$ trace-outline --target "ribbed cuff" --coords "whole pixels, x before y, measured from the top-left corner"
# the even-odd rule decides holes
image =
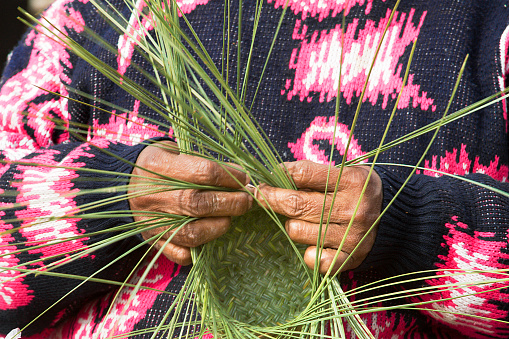
[[[112,193],[107,193],[103,192],[97,195],[94,199],[104,199],[107,197],[120,196],[126,193],[132,171],[139,155],[144,148],[153,143],[163,140],[172,140],[164,137],[159,137],[146,140],[139,144],[131,146],[120,143],[110,143],[107,149],[101,149],[95,152],[95,156],[91,161],[91,168],[99,168],[106,171],[111,172],[111,174],[100,175],[101,181],[93,180],[98,175],[94,173],[85,173],[85,176],[91,177],[90,188],[95,189],[110,187]],[[112,202],[105,206],[103,206],[98,210],[121,211],[129,211],[129,204],[127,199],[119,199],[116,202]],[[132,222],[134,218],[128,218],[127,222]],[[85,199],[90,199],[91,195],[87,195]]]
[[[388,276],[432,269],[442,248],[443,236],[447,232],[444,226],[447,221],[447,210],[453,208],[450,202],[454,201],[450,195],[451,190],[447,188],[447,182],[442,182],[436,178],[420,175],[414,175],[398,194],[398,190],[402,187],[406,177],[402,177],[393,173],[389,167],[376,166],[376,170],[383,182],[383,206],[382,211],[386,210],[380,222],[374,246],[358,270],[374,269]]]

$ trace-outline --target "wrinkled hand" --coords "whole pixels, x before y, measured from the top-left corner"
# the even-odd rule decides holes
[[[256,194],[258,199],[262,201],[262,205],[270,205],[275,212],[289,217],[285,226],[290,238],[296,242],[309,245],[304,256],[305,263],[312,269],[315,264],[316,248],[319,232],[319,224],[324,198],[328,170],[329,166],[318,164],[305,160],[285,164],[299,191],[276,188],[266,185],[261,185]],[[319,263],[319,271],[324,275],[331,265],[354,211],[369,172],[369,167],[362,166],[344,167],[332,211],[329,226],[324,239],[325,223],[322,227],[322,238],[324,246]],[[337,271],[360,241],[368,231],[381,213],[382,201],[382,184],[379,176],[373,171],[367,188],[337,260],[332,268],[332,272]],[[366,257],[373,245],[376,234],[376,226],[367,236],[340,271],[352,269],[358,267]],[[335,186],[340,170],[332,166],[326,197],[325,220],[330,210]]]
[[[252,204],[252,197],[246,192],[237,191],[231,192],[188,189],[162,192],[128,199],[132,211],[164,212],[173,214],[202,218],[181,228],[164,248],[163,253],[168,259],[182,265],[192,264],[190,248],[204,244],[223,235],[229,228],[231,217],[242,215],[250,209]],[[247,175],[237,170],[222,166],[217,163],[195,156],[177,153],[175,142],[164,141],[147,147],[139,155],[136,164],[141,167],[162,175],[187,182],[205,185],[235,189],[242,189],[249,181]],[[145,178],[132,177],[130,181],[130,192],[135,194],[150,187],[149,179]],[[142,233],[143,239],[148,239],[166,230],[161,226],[160,228],[148,230]],[[133,171],[133,175],[155,178],[159,176],[135,167]],[[160,249],[173,232],[167,232],[155,245],[156,249]],[[138,215],[134,217],[135,221],[140,221],[150,218]],[[158,181],[151,182],[157,185]]]

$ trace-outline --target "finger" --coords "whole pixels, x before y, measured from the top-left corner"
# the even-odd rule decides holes
[[[307,189],[319,191],[324,191],[327,184],[327,192],[334,192],[338,178],[341,173],[341,180],[337,189],[340,191],[352,188],[352,186],[362,187],[364,185],[369,169],[361,166],[353,167],[344,167],[342,174],[339,168],[324,164],[320,164],[307,160],[291,162],[284,163],[289,174],[299,189]],[[327,182],[327,177],[329,178]]]
[[[252,207],[253,199],[249,193],[245,192],[231,192],[196,190],[178,190],[163,192],[144,197],[144,199],[137,199],[136,210],[153,210],[172,214],[196,217],[207,217],[238,216],[244,214]]]
[[[321,250],[321,256],[319,260],[319,269],[318,269],[321,274],[326,274],[331,267],[331,274],[336,273],[341,267],[341,271],[344,271],[356,268],[359,264],[355,262],[355,259],[352,255],[349,259],[349,254],[343,251],[339,252],[338,256],[334,262],[334,259],[338,251],[334,249],[328,249],[326,248]],[[304,255],[304,261],[310,269],[314,269],[315,264],[315,260],[317,253],[317,248],[313,246],[309,246]]]
[[[322,207],[324,203],[324,194],[319,192],[303,191],[299,191],[277,188],[266,185],[260,185],[255,195],[257,199],[262,206],[267,208],[270,206],[274,212],[284,215],[292,219],[296,219],[305,220],[314,223],[319,223],[322,215]],[[356,206],[350,200],[337,196],[334,203],[334,209],[331,215],[330,222],[339,223],[349,221],[352,214]],[[333,196],[326,195],[324,215],[328,216]]]
[[[178,210],[176,214],[198,217],[240,216],[248,211],[252,207],[253,199],[249,193],[245,192],[222,192],[198,190],[182,190],[180,191],[175,191]]]
[[[166,232],[161,239],[164,241],[169,238],[171,238],[171,243],[179,246],[188,247],[196,247],[209,242],[221,236],[226,233],[230,226],[231,218],[227,217],[218,217],[216,218],[205,218],[194,221],[185,225],[177,231],[168,231],[164,228],[158,228],[150,231],[149,235],[153,236],[162,232]]]
[[[241,188],[247,184],[250,180],[246,173],[243,173],[238,167],[231,164],[221,163],[202,158],[202,157],[185,154],[179,154],[157,146],[149,146],[142,152],[143,156],[138,157],[137,165],[154,173],[142,171],[144,175],[151,177],[155,177],[157,172],[162,177],[167,176],[179,180],[204,185],[225,187],[236,189]]]
[[[189,248],[177,245],[170,243],[165,244],[166,240],[160,240],[153,246],[157,249],[163,247],[163,255],[171,261],[176,263],[180,265],[186,266],[192,264],[191,252]]]
[[[320,231],[320,224],[294,219],[290,219],[286,221],[285,228],[290,238],[294,241],[302,244],[311,245],[317,245],[319,234],[322,247],[337,248],[340,244],[345,234],[345,227],[340,225],[331,223],[327,224],[323,223]],[[348,251],[352,249],[351,244],[356,244],[358,240],[356,236],[352,236],[353,231],[349,231],[349,236],[342,247]]]
[[[250,182],[250,179],[247,174],[241,171],[240,167],[233,164],[221,163],[195,156],[180,154],[178,162],[181,167],[180,172],[183,169],[189,169],[191,173],[181,173],[183,180],[203,185],[207,185],[237,189],[242,188]]]

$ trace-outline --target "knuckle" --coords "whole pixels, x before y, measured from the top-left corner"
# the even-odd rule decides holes
[[[214,197],[216,196],[213,194],[206,194],[209,192],[200,191],[196,191],[193,198],[190,206],[192,211],[194,215],[199,216],[205,216],[211,214],[216,203]]]
[[[355,257],[354,258],[356,259],[355,262],[359,262],[360,263],[355,266],[357,266],[366,258],[369,253],[371,249],[371,247],[365,246],[359,246],[355,253]]]
[[[383,199],[383,192],[381,182],[378,181],[380,180],[374,180],[372,177],[368,185],[367,191],[367,195],[370,199],[372,201],[380,201],[380,204]]]
[[[217,185],[219,178],[219,174],[218,165],[212,161],[208,161],[200,159],[194,171],[194,175],[198,182],[203,183],[207,183],[213,185]]]
[[[357,225],[363,229],[367,229],[373,225],[376,221],[380,213],[379,209],[375,207],[371,201],[369,202],[366,201],[361,204],[361,208],[358,209],[354,217],[354,221],[356,225]]]
[[[142,167],[149,169],[153,168],[157,168],[160,161],[160,151],[157,147],[151,146],[147,147],[145,154],[143,152],[143,156],[138,157],[137,164],[141,166]]]
[[[306,185],[310,181],[313,174],[313,162],[312,162],[308,160],[298,161],[298,165],[292,167],[292,177],[296,183],[302,185]]]
[[[340,270],[342,271],[346,271],[351,270],[357,268],[360,264],[360,263],[356,256],[350,256],[350,257],[343,266],[344,267]],[[339,270],[339,267],[338,268]]]
[[[351,170],[353,171],[349,171],[349,181],[352,186],[357,188],[362,189],[366,180],[366,174],[364,170],[359,168],[355,168]]]
[[[214,195],[207,194],[207,192],[193,189],[188,190],[182,190],[180,194],[179,203],[182,208],[188,215],[193,216],[202,216],[210,214],[214,205]]]
[[[283,203],[283,207],[286,215],[290,217],[297,218],[303,215],[304,213],[305,204],[304,200],[301,195],[297,192],[293,193],[292,193],[287,196]]]
[[[239,216],[244,214],[250,210],[252,204],[252,200],[248,193],[244,193],[246,194],[239,194],[238,198],[235,200],[232,213],[232,216]]]
[[[349,241],[350,246],[348,246],[350,250],[356,247],[362,241],[364,234],[365,233],[360,233],[356,232],[349,235],[348,243]]]
[[[192,226],[194,225],[190,224],[185,233],[186,243],[187,246],[192,247],[196,247],[200,245],[201,245],[201,235],[198,229]]]
[[[148,157],[145,158],[145,166],[150,169],[151,168],[157,168],[160,160],[158,154],[158,152],[154,151],[150,153]]]
[[[365,225],[369,223],[369,213],[363,209],[359,209],[355,214],[354,219],[355,223],[359,225]]]

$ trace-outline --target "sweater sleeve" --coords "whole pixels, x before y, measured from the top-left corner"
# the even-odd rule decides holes
[[[362,267],[375,269],[389,276],[431,270],[437,270],[423,274],[429,278],[418,285],[432,289],[430,293],[410,298],[405,302],[418,303],[445,300],[424,305],[420,308],[432,310],[427,314],[467,335],[479,336],[480,332],[496,333],[496,328],[505,326],[495,320],[507,320],[509,313],[509,297],[506,280],[492,281],[496,279],[504,279],[509,261],[509,198],[488,188],[450,176],[430,176],[416,173],[404,187],[406,178],[395,174],[389,167],[378,167],[377,171],[383,180],[384,208],[391,202],[400,188],[403,188],[382,218],[374,247]],[[479,173],[464,176],[463,178],[509,193],[509,184],[494,179],[488,175]],[[474,322],[472,316],[479,317]]]
[[[478,253],[479,257],[490,256],[485,264],[494,269],[505,267],[503,263],[507,258],[504,250],[507,246],[509,217],[509,198],[488,188],[456,178],[447,176],[434,177],[416,173],[408,182],[383,216],[377,235],[376,247],[370,254],[369,260],[374,265],[390,269],[392,275],[429,269],[437,269],[437,259],[454,261],[453,254]],[[377,167],[378,172],[382,179],[384,188],[384,208],[389,204],[403,184],[406,178],[395,174],[388,167]],[[472,174],[462,177],[505,192],[509,191],[509,184],[501,182],[483,174]],[[459,250],[456,243],[462,243],[463,250]],[[475,269],[475,265],[471,263],[470,268]],[[436,256],[442,252],[445,256]]]
[[[125,213],[121,216],[112,215],[106,218],[86,218],[83,213],[129,210],[128,201],[122,197],[134,162],[144,145],[129,145],[97,137],[89,138],[88,142],[71,141],[68,129],[73,119],[68,110],[67,91],[74,65],[72,56],[62,46],[35,30],[30,30],[11,55],[1,80],[0,99],[0,314],[0,333],[6,334],[14,328],[22,328],[41,314],[39,319],[22,332],[29,335],[54,324],[88,300],[111,289],[112,285],[88,282],[65,298],[61,299],[83,281],[76,279],[56,277],[54,273],[63,273],[85,277],[90,276],[139,243],[136,237],[129,237],[111,246],[101,247],[89,252],[104,239],[112,236],[111,228],[131,222],[132,218]],[[83,22],[86,1],[59,0],[44,14],[57,30],[77,35]],[[122,282],[138,257],[132,255],[109,267],[107,275],[103,273],[95,277]],[[89,206],[102,201],[110,201],[101,207],[93,208]],[[36,275],[27,271],[42,272]]]
[[[498,143],[492,141],[489,137],[485,138],[479,152],[497,149],[496,154],[486,158],[482,152],[470,159],[462,143],[457,149],[459,157],[449,155],[445,148],[435,164],[422,164],[426,169],[412,176],[405,186],[406,172],[393,166],[378,166],[377,171],[383,181],[384,209],[389,206],[380,223],[374,247],[361,268],[371,268],[384,276],[394,276],[416,272],[428,271],[417,276],[423,278],[409,287],[426,288],[426,294],[408,297],[396,303],[414,304],[429,320],[428,325],[438,323],[458,331],[462,336],[471,338],[498,337],[507,337],[509,314],[509,298],[507,276],[509,265],[509,191],[507,157],[507,104],[505,100],[485,115],[489,122],[479,128],[500,138]],[[476,90],[483,98],[507,86],[507,66],[509,61],[508,36],[508,12],[495,5],[483,7],[476,15],[484,15],[479,31],[477,65],[480,85]],[[408,275],[397,279],[409,279],[417,277]],[[445,172],[459,176],[441,175]],[[431,169],[441,170],[441,174]]]

